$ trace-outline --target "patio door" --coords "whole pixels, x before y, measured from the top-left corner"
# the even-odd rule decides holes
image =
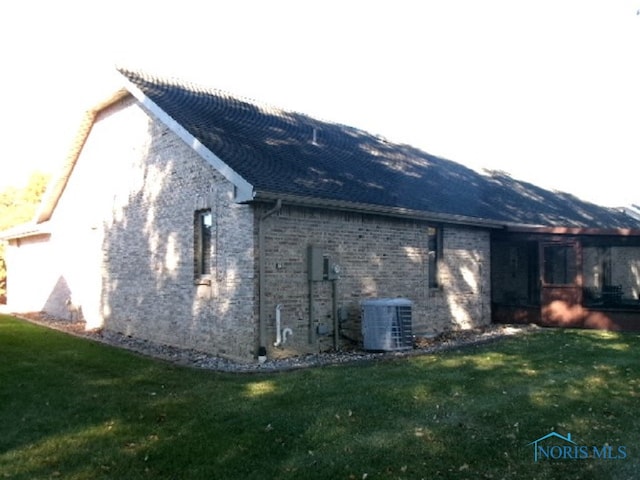
[[[577,320],[580,313],[580,307],[582,303],[582,287],[581,283],[579,249],[576,241],[550,242],[541,242],[540,247],[540,256],[541,296],[542,318],[544,323],[563,325],[569,325]]]

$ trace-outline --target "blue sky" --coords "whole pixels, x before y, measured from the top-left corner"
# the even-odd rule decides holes
[[[640,0],[463,0],[385,1],[329,0],[315,2],[281,0],[179,1],[42,1],[4,2],[0,8],[0,41],[2,45],[2,144],[0,185],[21,181],[32,167],[53,171],[63,158],[83,110],[115,86],[111,68],[116,64],[179,77],[319,117],[362,128],[475,168],[498,169],[548,188],[564,190],[595,202],[614,206],[639,202],[640,121]]]

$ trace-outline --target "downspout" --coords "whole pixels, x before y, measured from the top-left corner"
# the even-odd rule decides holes
[[[337,279],[332,279],[332,308],[333,324],[334,350],[338,352],[339,346],[339,335],[340,321],[338,317],[337,294]]]
[[[266,361],[266,346],[267,342],[266,325],[266,306],[265,269],[265,236],[263,224],[266,219],[281,210],[282,204],[282,200],[278,199],[274,207],[263,214],[258,221],[258,246],[259,268],[258,286],[259,290],[259,342],[258,357],[259,361]]]
[[[313,291],[314,281],[309,276],[308,285],[309,291],[309,295],[308,299],[309,303],[308,307],[309,311],[309,345],[316,345],[316,327],[314,319],[314,306]]]

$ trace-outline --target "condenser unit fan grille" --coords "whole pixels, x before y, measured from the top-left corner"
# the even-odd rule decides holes
[[[362,324],[363,344],[364,350],[381,351],[390,351],[411,349],[413,344],[412,331],[412,303],[409,299],[395,298],[391,299],[382,299],[366,300],[362,302]]]

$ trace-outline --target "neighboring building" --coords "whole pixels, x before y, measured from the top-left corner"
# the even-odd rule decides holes
[[[321,121],[201,87],[122,70],[124,88],[89,112],[61,175],[53,183],[33,223],[1,234],[7,242],[8,300],[12,311],[45,311],[58,316],[82,315],[90,329],[99,327],[158,342],[210,352],[247,362],[266,350],[269,356],[291,355],[331,349],[360,338],[360,301],[380,297],[403,297],[412,301],[412,333],[423,335],[490,324],[493,304],[497,319],[513,321],[524,317],[545,323],[540,314],[551,300],[563,299],[570,308],[589,297],[590,306],[635,309],[640,289],[640,221],[623,213],[584,202],[568,195],[550,192],[501,174],[484,175],[406,145],[397,145],[357,129]],[[277,348],[276,311],[280,314],[281,330],[291,329]],[[620,294],[609,294],[609,287],[620,285]]]

